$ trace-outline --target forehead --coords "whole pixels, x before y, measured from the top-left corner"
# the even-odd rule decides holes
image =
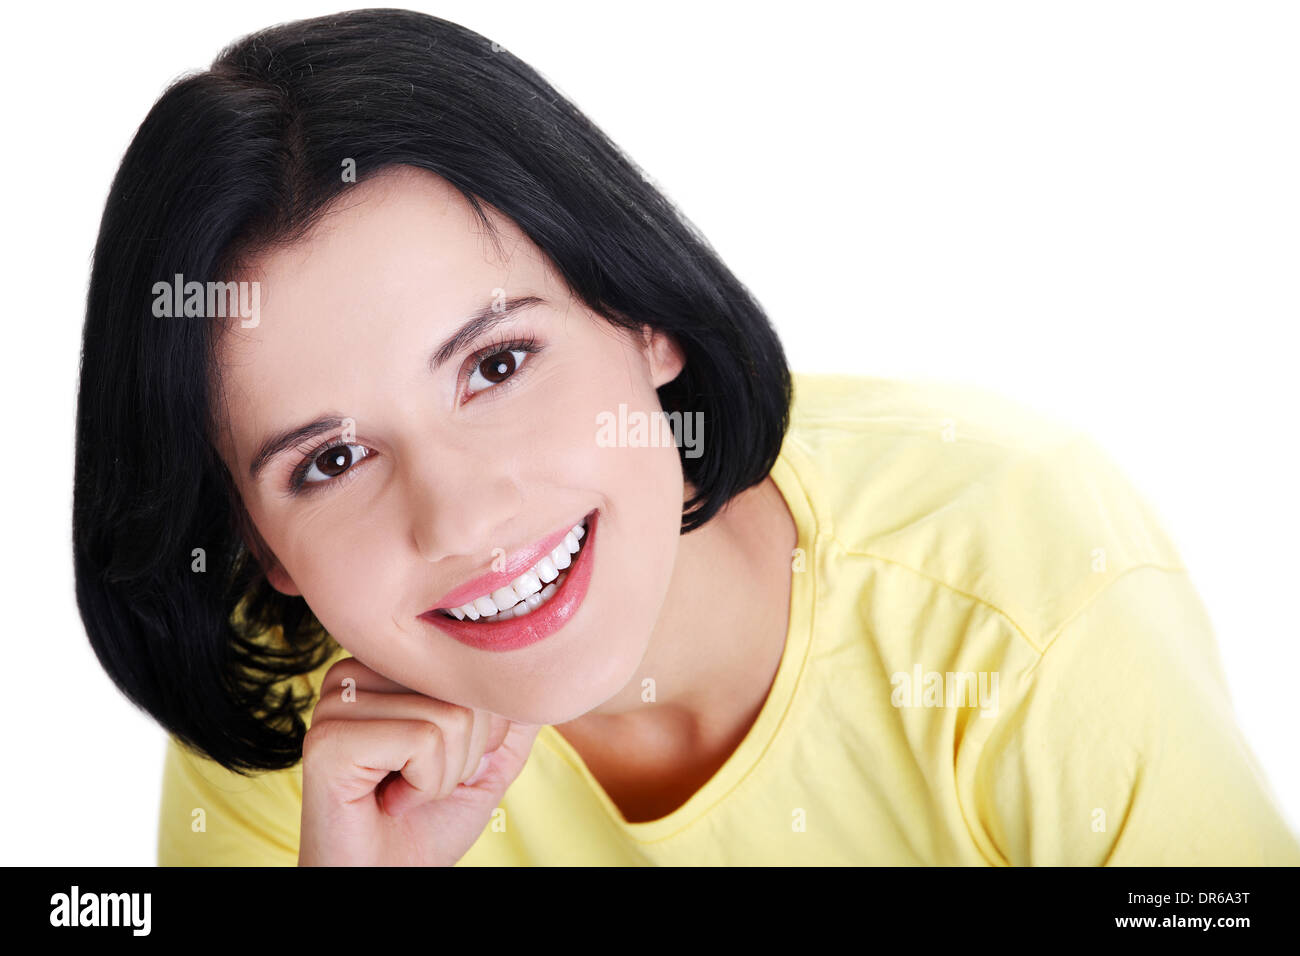
[[[358,394],[349,385],[380,380],[408,354],[413,372],[423,353],[502,289],[505,295],[554,292],[557,280],[547,260],[510,219],[483,205],[496,230],[499,247],[463,195],[435,173],[399,166],[348,188],[301,240],[255,252],[236,279],[259,283],[259,318],[255,327],[244,328],[238,318],[223,320],[216,353],[219,451],[234,471],[245,466],[254,436],[289,419],[316,414],[320,400],[343,401]]]
[[[301,239],[290,244],[276,244],[260,251],[247,264],[251,273],[287,308],[328,296],[334,302],[408,287],[414,282],[435,286],[443,283],[450,292],[465,284],[457,278],[467,276],[485,278],[511,268],[543,267],[542,256],[512,221],[483,203],[484,211],[495,227],[495,241],[464,196],[441,176],[419,169],[400,165],[348,188],[335,199],[311,230]]]

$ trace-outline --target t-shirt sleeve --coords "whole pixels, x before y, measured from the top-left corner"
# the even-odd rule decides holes
[[[265,772],[250,778],[228,771],[215,762],[189,752],[168,735],[165,754],[158,829],[157,860],[159,866],[296,866],[301,808],[301,767]]]
[[[1021,691],[985,741],[977,773],[975,824],[1007,863],[1019,865],[1300,865],[1300,847],[1234,717],[1210,621],[1186,570],[1144,566],[1128,570],[1104,586],[1059,630],[1021,686]]]

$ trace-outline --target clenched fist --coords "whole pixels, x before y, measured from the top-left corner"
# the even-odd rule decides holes
[[[303,747],[303,789],[298,865],[349,865],[450,866],[460,859],[482,832],[509,785],[518,778],[541,725],[515,723],[487,711],[473,710],[425,696],[383,677],[353,658],[345,658],[328,669]],[[344,700],[343,680],[355,679],[355,700]]]

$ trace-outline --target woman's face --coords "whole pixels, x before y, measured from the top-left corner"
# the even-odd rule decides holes
[[[220,451],[266,549],[268,578],[279,591],[302,595],[321,623],[349,653],[376,671],[422,694],[529,722],[559,724],[590,711],[628,683],[646,651],[675,565],[685,487],[677,449],[670,444],[611,443],[597,416],[660,411],[656,388],[675,378],[683,366],[680,350],[661,335],[639,340],[585,309],[519,227],[493,211],[507,257],[501,260],[463,197],[441,177],[402,166],[353,187],[304,241],[261,253],[241,278],[260,281],[260,318],[253,328],[232,320],[221,337]],[[482,649],[458,640],[424,615],[475,578],[497,571],[517,577],[522,553],[594,513],[595,525],[579,542],[591,566],[586,595],[544,638],[511,650]],[[249,470],[268,439],[326,417],[344,422],[281,449],[252,477]],[[440,365],[429,359],[475,313],[485,308],[503,322],[457,345]],[[565,588],[515,623],[545,620],[546,607],[566,594]],[[535,353],[505,344],[532,339]],[[290,491],[301,468],[301,490]]]

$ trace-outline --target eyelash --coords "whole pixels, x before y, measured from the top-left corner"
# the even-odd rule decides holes
[[[305,482],[306,474],[320,455],[334,448],[346,448],[360,443],[348,442],[342,443],[331,437],[322,440],[305,452],[299,464],[290,476],[288,490],[290,495],[297,496],[312,494],[326,487],[337,486],[347,481],[357,471],[355,464],[374,453],[368,451],[354,462],[341,476],[314,482]],[[543,348],[531,334],[520,338],[500,339],[476,351],[467,362],[465,368],[458,378],[458,385],[467,381],[486,359],[503,352],[522,352],[533,354],[541,352]],[[502,382],[472,393],[476,395],[491,391],[499,391],[507,389],[531,363],[524,361],[517,364],[515,371]]]

